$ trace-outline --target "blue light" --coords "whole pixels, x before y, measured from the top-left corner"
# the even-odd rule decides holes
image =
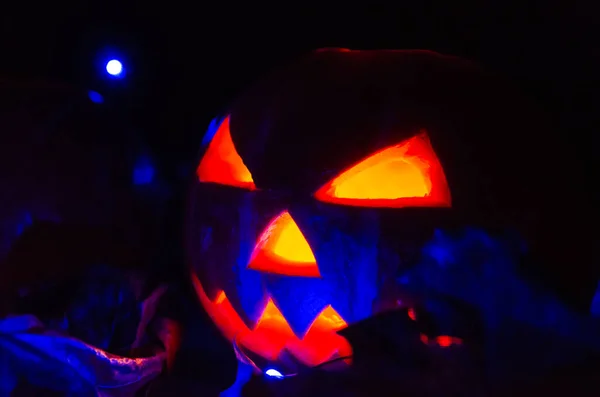
[[[89,99],[94,103],[99,104],[103,103],[104,101],[104,100],[103,96],[99,93],[95,91],[89,91],[88,94]]]
[[[600,282],[598,282],[597,288],[591,304],[591,311],[592,315],[596,317],[600,317]]]
[[[222,117],[218,117],[214,119],[213,119],[210,124],[207,131],[203,137],[201,145],[204,146],[208,145],[212,140],[218,129],[224,119]]]
[[[121,62],[120,61],[116,59],[111,59],[113,60],[108,61],[106,65],[106,70],[108,74],[114,77],[118,77],[122,74],[123,70],[123,66]]]
[[[18,236],[22,235],[25,230],[30,226],[33,224],[33,218],[30,212],[25,212],[22,221],[16,225],[16,232],[17,236]]]
[[[155,173],[155,169],[147,158],[143,157],[137,163],[134,168],[133,173],[133,183],[136,185],[146,185],[152,183]]]
[[[264,372],[267,376],[279,379],[282,379],[284,376],[278,371],[274,369],[268,369]]]

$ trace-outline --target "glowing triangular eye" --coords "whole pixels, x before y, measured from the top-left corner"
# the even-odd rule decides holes
[[[248,265],[250,269],[276,274],[293,276],[316,277],[320,277],[320,273],[313,253],[309,244],[293,219],[286,210],[279,215],[268,225],[259,238]]]
[[[226,117],[218,127],[213,126],[216,130],[198,167],[196,172],[200,182],[214,183],[242,188],[252,190],[256,189],[252,176],[250,172],[239,155],[232,141],[229,124],[229,117]]]
[[[397,145],[386,148],[366,158],[343,172],[316,192],[314,197],[324,202],[344,205],[370,207],[451,207],[451,196],[443,169],[430,143],[426,133],[422,132],[418,135]]]

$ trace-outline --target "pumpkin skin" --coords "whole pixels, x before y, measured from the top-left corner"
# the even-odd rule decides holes
[[[369,51],[321,50],[277,71],[243,93],[227,111],[228,117],[217,120],[205,137],[196,181],[192,188],[189,207],[187,249],[193,281],[201,302],[228,340],[235,340],[248,350],[272,361],[291,356],[306,365],[315,365],[352,350],[347,344],[331,335],[338,329],[395,306],[403,296],[395,277],[417,262],[424,243],[432,237],[435,228],[448,228],[468,224],[494,229],[511,228],[527,239],[539,231],[534,221],[548,201],[540,199],[549,172],[541,172],[540,160],[530,154],[547,148],[523,132],[545,128],[532,108],[499,79],[466,61],[426,51]],[[438,160],[450,195],[441,202],[406,201],[405,205],[387,205],[371,200],[355,201],[349,205],[319,200],[321,190],[340,173],[381,150],[410,141],[424,133],[431,146],[426,158]],[[318,267],[319,277],[298,275],[289,269],[276,272],[252,265],[257,245],[273,220],[288,212],[310,247]],[[224,133],[227,129],[246,174],[219,181],[219,161],[206,160],[209,156],[211,142]],[[320,341],[310,337],[314,320],[331,307],[343,321],[340,326],[322,327]],[[262,312],[275,306],[270,316],[283,316],[286,326],[268,325]]]

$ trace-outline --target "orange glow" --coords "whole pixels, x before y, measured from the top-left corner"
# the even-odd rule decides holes
[[[448,347],[454,345],[458,345],[462,344],[462,340],[459,338],[443,335],[445,336],[438,336],[436,339],[437,344],[442,347]]]
[[[414,310],[415,309],[409,308],[408,311],[408,316],[411,320],[416,321],[416,314]]]
[[[420,334],[420,338],[423,343],[429,345],[435,345],[444,348],[450,347],[454,345],[462,345],[462,339],[455,337],[448,336],[444,335],[431,339],[425,334]]]
[[[290,214],[286,210],[272,220],[263,232],[258,240],[251,257],[248,268],[259,271],[276,274],[292,276],[313,277],[320,277],[320,273],[313,252],[304,236]]]
[[[196,171],[199,181],[202,182],[214,183],[247,189],[252,190],[256,188],[250,172],[237,152],[231,137],[229,122],[229,116],[220,125],[210,143]]]
[[[444,172],[425,131],[418,135],[397,145],[386,148],[370,156],[343,172],[316,192],[315,197],[320,201],[336,204],[367,207],[451,207],[450,193]]]
[[[235,339],[242,346],[270,360],[275,361],[285,349],[305,365],[312,366],[328,361],[335,356],[345,357],[352,355],[352,348],[348,341],[336,332],[348,326],[341,316],[330,306],[326,307],[315,319],[305,334],[300,338],[295,335],[288,323],[271,298],[269,298],[261,315],[252,331],[248,328],[231,305],[224,292],[221,292],[213,302],[210,301],[196,276],[192,274],[193,285],[204,308],[225,337],[231,341]]]

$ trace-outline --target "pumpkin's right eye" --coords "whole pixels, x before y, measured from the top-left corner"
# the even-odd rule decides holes
[[[319,201],[336,204],[363,207],[387,207],[391,208],[412,207],[451,207],[451,201],[450,192],[443,169],[435,153],[425,132],[421,133],[405,141],[393,146],[385,148],[363,159],[343,172],[318,190],[314,195]]]

